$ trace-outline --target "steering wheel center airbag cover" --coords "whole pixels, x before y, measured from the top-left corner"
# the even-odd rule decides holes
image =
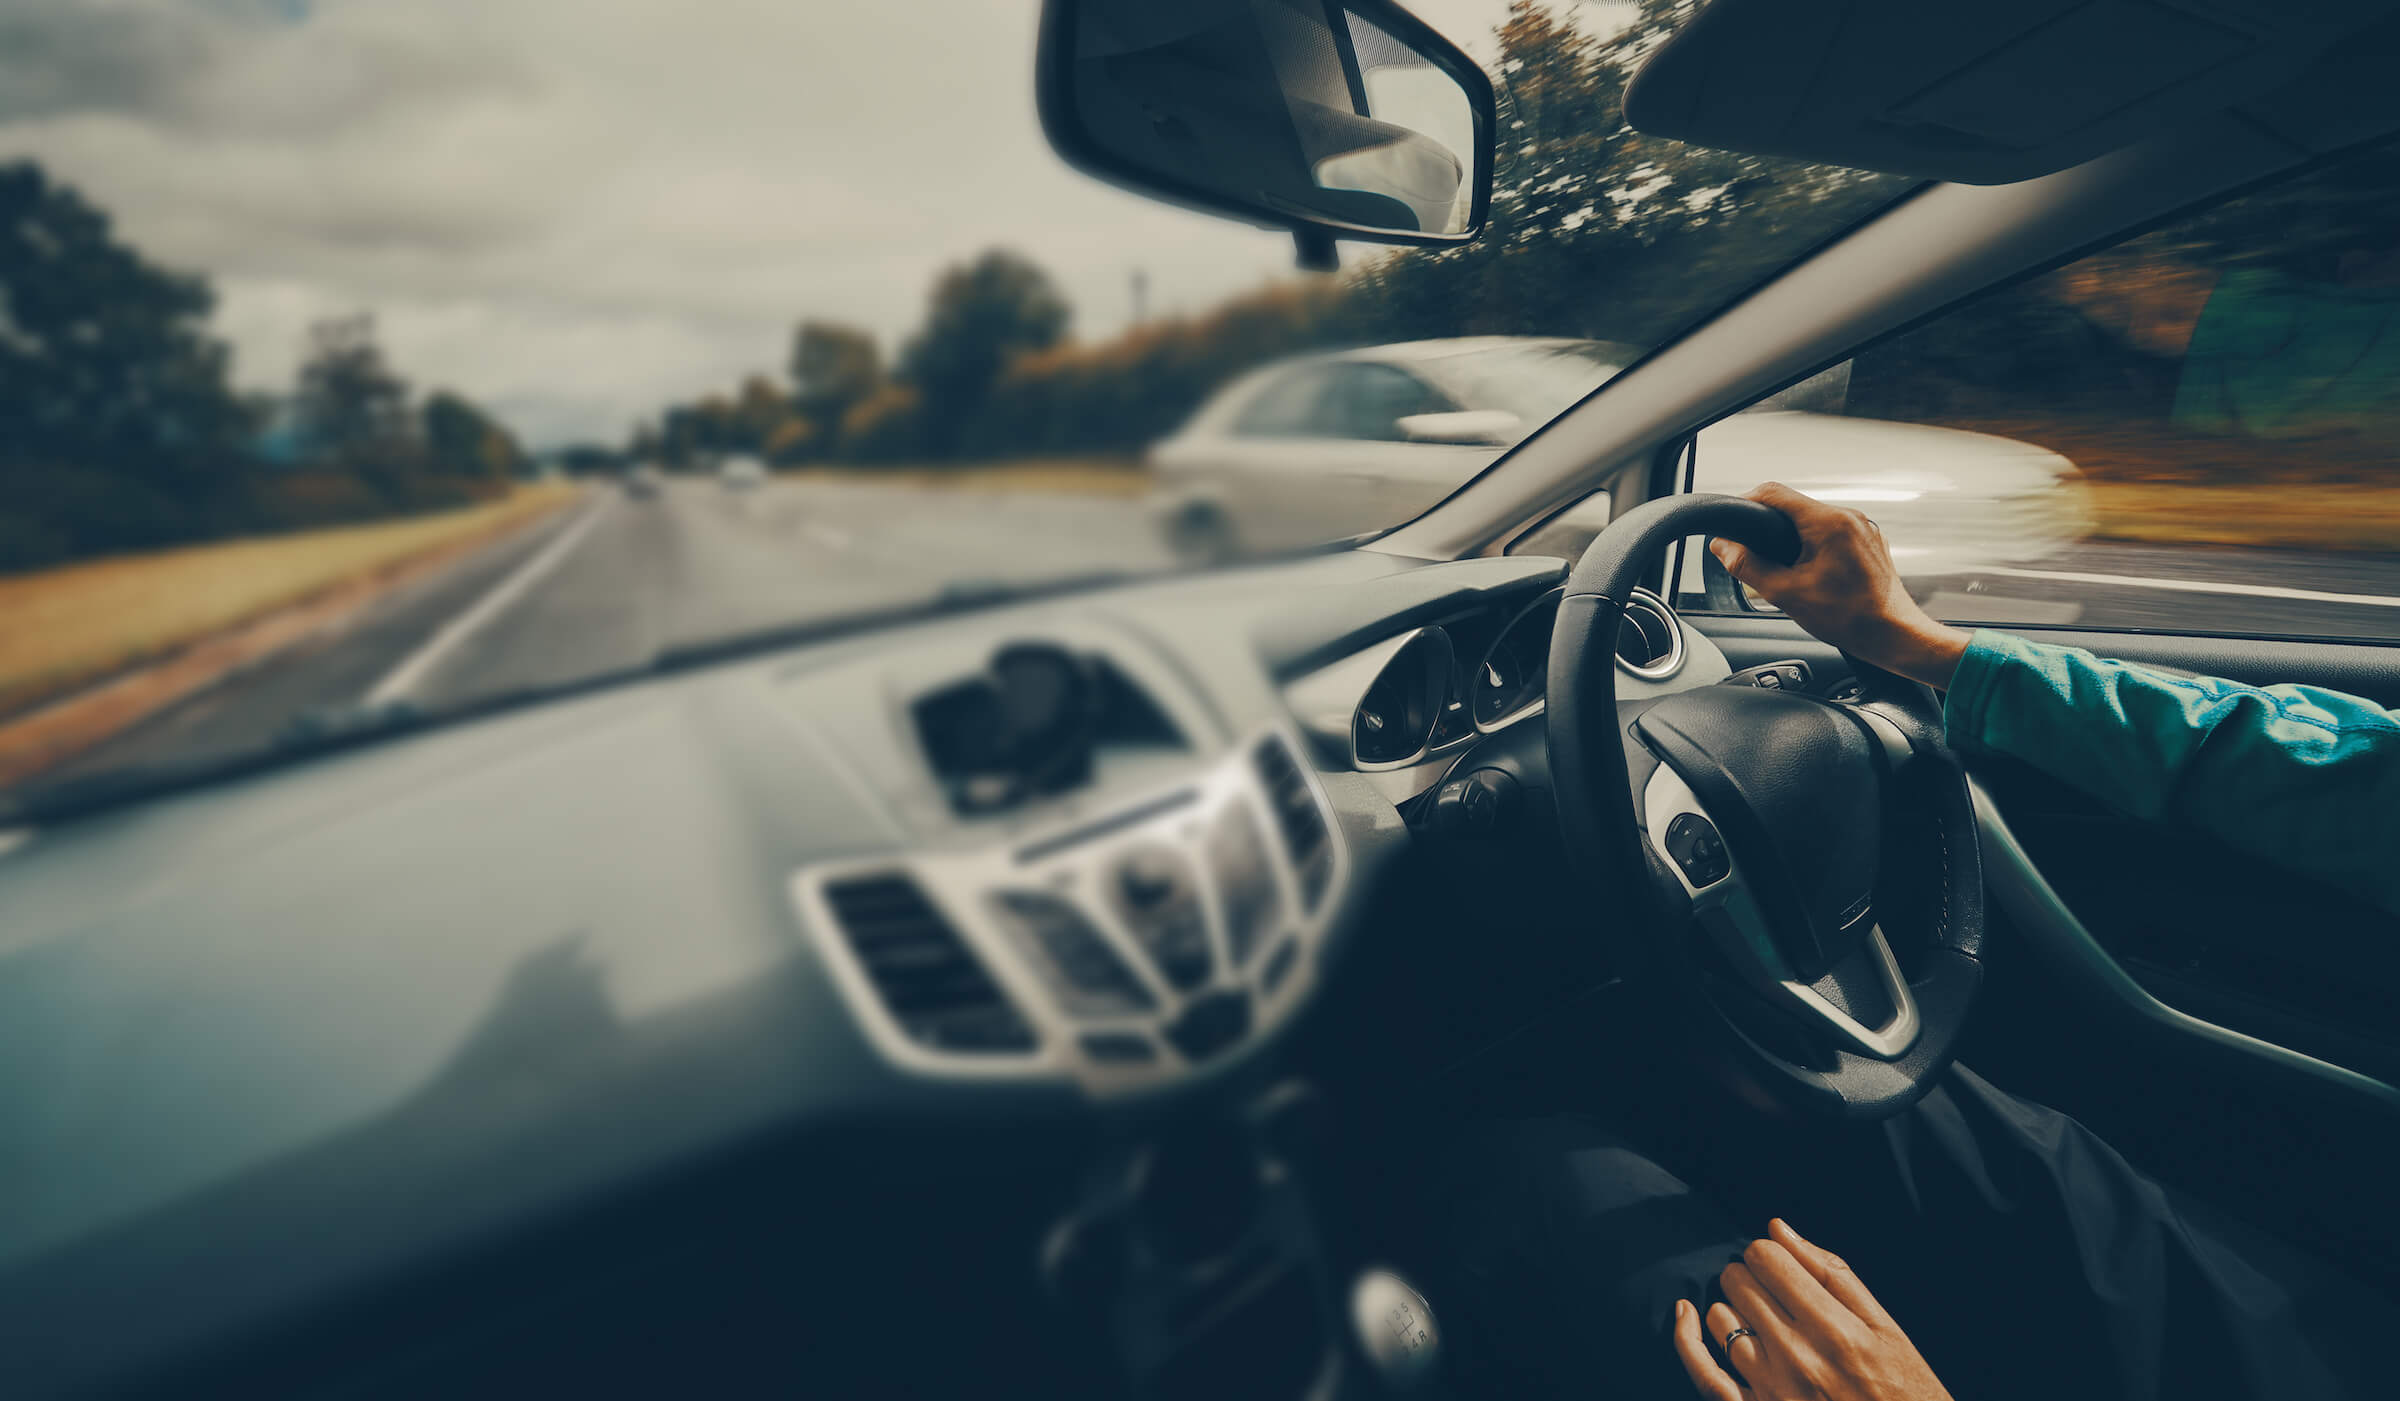
[[[1855,947],[1872,923],[1871,900],[1881,842],[1881,796],[1874,744],[1860,725],[1834,707],[1800,696],[1749,687],[1719,686],[1670,695],[1643,713],[1636,723],[1638,738],[1680,775],[1721,824],[1794,968],[1811,978]]]

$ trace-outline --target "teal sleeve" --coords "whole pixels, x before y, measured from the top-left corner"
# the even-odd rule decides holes
[[[2005,754],[2138,818],[2187,824],[2297,873],[2325,879],[2400,914],[2400,719],[2359,697],[2307,686],[2252,687],[2221,679],[2177,676],[1986,630],[1975,633],[1947,694],[1945,721],[1953,743],[1964,751]]]

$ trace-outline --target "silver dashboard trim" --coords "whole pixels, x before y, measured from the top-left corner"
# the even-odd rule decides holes
[[[1615,655],[1618,667],[1630,675],[1654,682],[1671,678],[1681,670],[1686,656],[1686,629],[1681,619],[1666,601],[1648,589],[1635,587],[1630,592],[1624,608],[1629,612],[1638,606],[1657,617],[1665,626],[1669,635],[1669,651],[1662,660],[1645,666],[1627,662],[1621,654]],[[1609,642],[1613,652],[1616,644],[1614,638]]]
[[[1719,908],[1740,940],[1745,954],[1733,958],[1748,982],[1764,996],[1819,1019],[1862,1053],[1887,1061],[1900,1059],[1913,1045],[1921,1029],[1921,1014],[1880,924],[1870,927],[1867,942],[1878,978],[1895,1010],[1885,1026],[1870,1028],[1851,1017],[1811,987],[1794,978],[1767,932],[1766,921],[1728,844],[1726,874],[1705,886],[1695,886],[1666,851],[1662,835],[1673,818],[1687,813],[1705,819],[1722,834],[1722,826],[1711,817],[1686,781],[1669,765],[1661,761],[1644,787],[1645,840],[1692,900],[1694,916]]]
[[[1427,758],[1455,668],[1452,642],[1446,630],[1436,624],[1403,631],[1297,679],[1285,688],[1284,696],[1305,730],[1322,745],[1346,756],[1353,768],[1362,773],[1404,769]],[[1358,758],[1355,726],[1362,701],[1388,668],[1412,644],[1422,640],[1435,650],[1438,660],[1428,665],[1425,679],[1427,728],[1412,751],[1400,759],[1368,762]]]
[[[1489,663],[1492,655],[1531,614],[1545,607],[1555,608],[1563,599],[1565,591],[1563,584],[1547,590],[1510,616],[1478,659],[1467,681],[1470,694]],[[1475,733],[1482,735],[1494,734],[1519,721],[1543,714],[1546,710],[1546,679],[1543,691],[1530,701],[1487,722],[1474,719],[1470,700],[1470,715]],[[1549,647],[1546,641],[1542,654],[1543,671],[1546,676]]]
[[[962,1080],[1063,1080],[1097,1098],[1170,1082],[1193,1069],[1161,1033],[1193,1001],[1233,987],[1248,991],[1253,1020],[1239,1047],[1267,1033],[1301,1003],[1315,982],[1322,939],[1344,903],[1351,865],[1338,820],[1300,737],[1281,724],[1253,729],[1204,771],[1112,803],[1104,813],[1082,812],[1033,829],[1016,829],[970,846],[933,850],[904,850],[815,863],[794,870],[787,885],[800,925],[867,1039],[887,1062],[914,1074]],[[922,1045],[901,1028],[851,946],[826,896],[826,886],[839,880],[874,875],[909,876],[981,963],[1034,1033],[1034,1048],[1024,1052],[945,1051]],[[1157,1004],[1152,1011],[1120,1016],[1071,1016],[987,907],[991,896],[1009,889],[1035,889],[1071,904],[1135,975]],[[1099,885],[1125,850],[1154,841],[1174,847],[1193,863],[1212,954],[1212,976],[1186,993],[1170,986]],[[1228,808],[1247,810],[1276,883],[1282,918],[1255,946],[1246,965],[1233,967],[1222,897],[1204,852],[1208,834]],[[1286,744],[1323,822],[1330,867],[1317,909],[1310,911],[1269,797],[1252,766],[1252,753],[1270,735]],[[1020,857],[1052,837],[1106,822],[1108,814],[1136,812],[1186,790],[1194,798],[1028,861]],[[1108,1032],[1137,1032],[1153,1044],[1155,1059],[1141,1064],[1102,1060],[1085,1053],[1080,1037]],[[1265,973],[1286,937],[1296,944],[1289,969],[1270,993]]]

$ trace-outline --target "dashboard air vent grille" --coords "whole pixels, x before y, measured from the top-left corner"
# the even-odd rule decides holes
[[[848,942],[896,1022],[910,1039],[931,1049],[962,1053],[1030,1052],[1036,1043],[1029,1027],[954,928],[909,877],[895,874],[860,877],[828,883],[824,892]]]
[[[1332,857],[1324,817],[1290,747],[1279,737],[1270,736],[1259,743],[1253,754],[1254,767],[1264,785],[1288,853],[1299,875],[1303,901],[1312,911],[1323,896],[1331,875]]]

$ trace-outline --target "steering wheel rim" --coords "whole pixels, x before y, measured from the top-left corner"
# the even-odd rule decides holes
[[[1679,1019],[1708,1028],[1701,1046],[1739,1086],[1800,1114],[1847,1119],[1887,1118],[1923,1097],[1950,1062],[1979,990],[1986,910],[1973,810],[1963,767],[1944,741],[1939,705],[1923,687],[1850,657],[1862,694],[1855,704],[1745,687],[1702,687],[1629,702],[1619,696],[1615,644],[1626,598],[1668,542],[1691,535],[1724,536],[1778,561],[1795,559],[1801,546],[1789,517],[1761,503],[1723,495],[1685,495],[1648,502],[1608,525],[1570,572],[1554,628],[1547,679],[1547,744],[1564,840],[1615,899],[1635,891],[1647,970],[1670,987]],[[1884,872],[1897,841],[1903,869]],[[1913,820],[1895,829],[1886,819],[1896,810]]]

